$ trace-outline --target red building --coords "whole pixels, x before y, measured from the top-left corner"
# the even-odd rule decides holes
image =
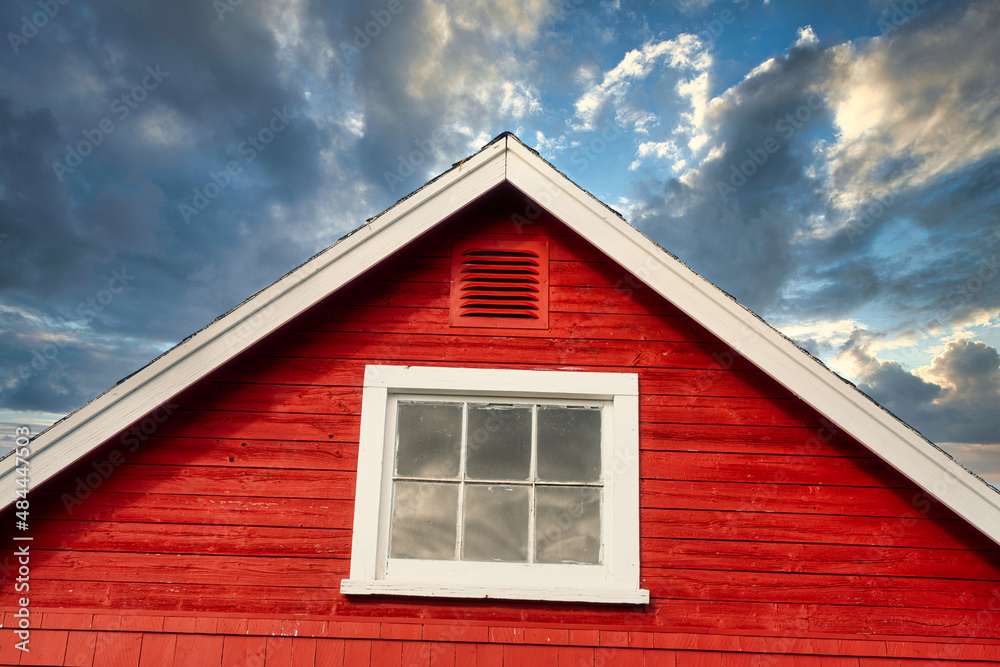
[[[625,222],[509,134],[505,135],[237,307],[0,462],[4,583],[0,663],[48,665],[651,665],[844,666],[1000,663],[1000,494]]]

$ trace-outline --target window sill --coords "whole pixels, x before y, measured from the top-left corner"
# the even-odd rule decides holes
[[[566,588],[502,588],[470,584],[452,585],[445,585],[422,582],[391,582],[383,580],[372,581],[344,579],[341,584],[341,593],[347,595],[388,595],[480,599],[501,599],[614,604],[649,604],[649,590],[599,588],[584,589]]]

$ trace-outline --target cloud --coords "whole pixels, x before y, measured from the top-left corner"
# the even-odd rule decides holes
[[[524,120],[542,112],[541,93],[533,81],[537,72],[536,57],[530,48],[539,38],[543,26],[559,17],[553,2],[538,0],[522,4],[504,0],[483,0],[468,3],[432,2],[407,4],[371,45],[361,50],[352,63],[352,90],[363,117],[364,133],[355,147],[363,177],[399,197],[451,165],[455,157],[480,148],[484,135],[487,139],[503,130],[516,130]],[[368,11],[382,6],[363,2],[360,10],[348,13],[345,20],[328,22],[332,42],[343,43],[352,41],[352,26],[363,24]]]
[[[973,3],[948,21],[921,22],[919,14],[900,30],[874,39],[860,48],[839,48],[837,62],[827,87],[838,137],[827,149],[830,201],[836,208],[851,211],[875,197],[885,197],[923,187],[949,174],[953,174],[1000,152],[1000,99],[993,92],[1000,77],[1000,42],[995,38],[1000,28],[1000,15],[992,2]],[[928,7],[927,20],[935,13]]]
[[[636,159],[629,167],[630,172],[636,170],[640,165],[642,161],[648,158],[653,158],[660,161],[669,160],[673,165],[674,170],[683,169],[685,162],[681,158],[681,153],[673,140],[662,142],[641,142],[637,148],[636,155]]]
[[[871,350],[872,344],[878,337],[864,331],[856,331],[841,349],[835,362],[842,368],[849,368],[853,376],[859,378],[858,387],[906,422],[919,425],[924,435],[935,442],[966,443],[981,445],[999,445],[1000,440],[1000,359],[997,349],[981,342],[962,339],[951,343],[926,367],[908,372],[899,362],[879,360]]]
[[[600,83],[596,82],[577,99],[574,105],[577,124],[574,128],[580,131],[592,130],[608,106],[612,107],[617,122],[623,126],[632,126],[636,131],[645,133],[656,121],[656,116],[643,110],[630,101],[629,94],[634,84],[648,77],[661,65],[675,70],[699,72],[709,68],[711,60],[698,37],[691,34],[682,34],[673,39],[647,43],[642,48],[629,51],[617,65],[602,76]]]

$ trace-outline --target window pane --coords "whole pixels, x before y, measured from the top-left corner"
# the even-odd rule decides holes
[[[499,480],[527,480],[530,474],[531,438],[531,407],[511,407],[476,405],[469,404],[466,471],[469,478]]]
[[[538,413],[537,460],[537,477],[544,480],[576,482],[594,482],[599,480],[601,468],[601,409],[590,408],[539,407]]]
[[[394,485],[394,493],[390,534],[390,558],[443,559],[450,560],[455,558],[458,493],[458,484],[397,481]]]
[[[538,486],[536,490],[536,516],[535,561],[545,563],[600,563],[601,490],[593,487],[550,487]]]
[[[397,408],[397,441],[396,470],[398,475],[423,477],[456,478],[459,472],[461,439],[462,404],[444,404],[400,402]]]
[[[463,540],[463,560],[527,562],[528,553],[529,487],[523,486],[477,485],[470,484],[465,486]]]

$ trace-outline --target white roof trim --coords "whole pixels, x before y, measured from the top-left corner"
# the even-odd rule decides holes
[[[680,261],[668,254],[508,133],[468,159],[278,281],[37,437],[31,444],[31,485],[35,487],[190,385],[495,186],[507,180],[625,268],[870,449],[920,487],[1000,544],[1000,495],[996,491]],[[16,498],[15,456],[0,461],[0,503],[5,506]]]

